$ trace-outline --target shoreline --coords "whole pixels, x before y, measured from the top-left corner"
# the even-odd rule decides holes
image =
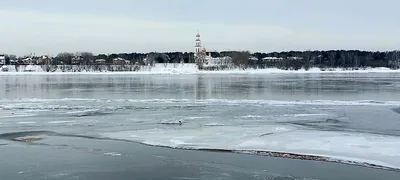
[[[364,70],[338,70],[338,69],[331,71],[321,71],[289,70],[265,69],[250,69],[246,70],[230,70],[208,71],[194,71],[190,72],[186,71],[117,71],[95,72],[97,71],[91,72],[0,72],[0,76],[15,75],[237,75],[260,74],[357,74],[380,73],[396,73],[394,74],[400,73],[400,70],[382,70],[378,69]]]
[[[237,68],[230,68],[222,70],[199,70],[197,64],[187,63],[185,64],[156,64],[153,66],[143,66],[129,65],[125,66],[113,65],[101,65],[97,66],[91,65],[86,66],[74,65],[63,66],[61,65],[52,67],[49,72],[45,71],[46,67],[39,65],[21,65],[17,67],[15,66],[10,66],[7,71],[3,71],[0,67],[0,75],[47,75],[51,74],[60,75],[123,75],[129,74],[136,75],[164,75],[168,74],[175,75],[190,75],[213,74],[287,74],[316,74],[353,73],[400,73],[400,69],[391,69],[386,67],[382,67],[342,68],[338,67],[326,68],[312,67],[307,70],[303,68],[296,70],[285,70],[274,67],[264,68],[249,68],[245,69]]]

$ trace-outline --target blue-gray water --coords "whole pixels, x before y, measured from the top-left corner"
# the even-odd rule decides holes
[[[274,179],[400,179],[400,174],[396,172],[333,163],[283,159],[258,156],[224,153],[176,150],[145,146],[137,143],[183,148],[187,147],[196,148],[200,147],[232,149],[239,148],[256,148],[336,156],[348,158],[353,156],[367,162],[381,162],[393,166],[399,165],[396,160],[400,155],[396,154],[397,140],[400,135],[400,74],[378,73],[364,74],[279,74],[257,75],[36,75],[0,76],[0,176],[9,179]],[[15,142],[12,138],[26,135],[43,137],[43,140],[31,143]],[[304,137],[300,142],[309,144],[305,147],[299,147],[291,135]],[[275,134],[271,139],[256,139],[263,134]],[[276,142],[278,146],[267,145],[258,143],[270,140]],[[334,136],[335,139],[328,139],[321,136]],[[116,140],[103,140],[110,137]]]

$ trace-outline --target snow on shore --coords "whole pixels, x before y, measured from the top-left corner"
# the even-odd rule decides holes
[[[382,68],[360,68],[357,70],[338,68],[326,68],[324,71],[319,68],[311,68],[308,70],[303,69],[295,70],[284,70],[276,68],[256,69],[251,68],[243,70],[238,68],[234,69],[210,71],[203,70],[199,70],[196,64],[187,63],[185,64],[155,64],[155,66],[138,66],[134,65],[118,66],[113,65],[109,66],[103,65],[96,65],[86,66],[70,65],[64,66],[62,65],[49,67],[38,65],[21,65],[17,67],[15,66],[7,66],[8,72],[4,72],[2,68],[0,68],[0,75],[9,75],[42,74],[264,74],[287,73],[362,73],[399,73],[400,70],[392,70],[388,68],[380,67]],[[49,72],[46,71],[50,68]]]

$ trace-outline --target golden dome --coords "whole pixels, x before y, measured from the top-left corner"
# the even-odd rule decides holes
[[[200,38],[200,34],[198,32],[196,36],[198,38]]]
[[[206,48],[203,47],[202,52],[206,53],[204,52],[206,52]]]

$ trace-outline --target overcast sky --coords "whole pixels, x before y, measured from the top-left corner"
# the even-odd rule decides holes
[[[220,0],[0,0],[0,53],[10,53],[21,55],[30,53],[55,55],[59,52],[89,51],[94,53],[168,51],[194,51],[194,44],[195,34],[199,29],[204,44],[208,50],[244,50],[268,52],[274,51],[299,50],[357,49],[366,50],[391,50],[400,49],[400,1],[395,0]]]

